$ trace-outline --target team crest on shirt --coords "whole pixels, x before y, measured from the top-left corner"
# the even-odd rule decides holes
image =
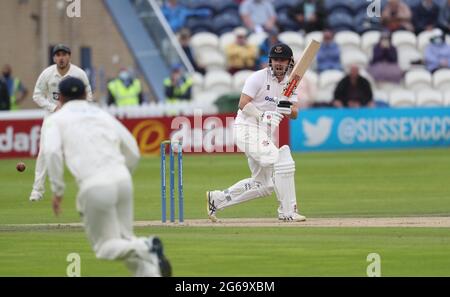
[[[57,92],[53,92],[52,96],[53,100],[59,101],[59,93]]]
[[[263,140],[262,143],[263,146],[265,147],[269,146],[270,142],[267,140]]]

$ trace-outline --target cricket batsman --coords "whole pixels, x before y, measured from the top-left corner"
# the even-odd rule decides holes
[[[36,83],[33,96],[33,100],[42,108],[48,112],[48,113],[44,119],[45,120],[48,115],[58,110],[61,106],[59,99],[59,93],[58,86],[61,80],[68,77],[73,77],[81,79],[86,86],[87,96],[88,100],[92,101],[92,90],[86,73],[80,68],[70,63],[71,57],[71,51],[69,47],[62,44],[58,44],[53,48],[52,52],[54,64],[45,69],[40,75]],[[41,136],[40,143],[40,147],[35,168],[35,177],[32,191],[29,200],[32,201],[37,201],[43,198],[45,190],[45,183],[47,172],[45,161],[41,152],[43,151],[43,142]],[[42,136],[44,133],[44,122],[40,131]]]
[[[286,85],[289,75],[294,66],[293,53],[288,45],[279,43],[273,46],[269,52],[269,66],[253,73],[245,82],[239,102],[239,109],[235,121],[235,134],[237,147],[246,154],[252,177],[241,180],[225,190],[206,191],[208,217],[213,222],[217,222],[216,212],[230,206],[261,197],[269,196],[275,191],[279,203],[278,212],[278,219],[288,221],[306,221],[305,216],[299,214],[297,206],[294,177],[295,173],[295,164],[289,146],[285,145],[278,149],[274,143],[274,132],[284,117],[295,119],[298,113],[297,95],[295,91],[289,99],[293,104],[288,104],[284,101],[278,102],[278,98]]]

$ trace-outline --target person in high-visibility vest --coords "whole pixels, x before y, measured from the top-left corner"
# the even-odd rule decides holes
[[[140,80],[133,77],[129,71],[125,70],[121,70],[119,74],[118,78],[114,79],[108,83],[108,105],[114,104],[119,107],[126,106],[136,106],[142,104],[143,102],[142,86]]]
[[[19,104],[24,101],[28,93],[28,91],[24,86],[21,81],[17,78],[12,76],[12,69],[10,65],[4,65],[3,70],[2,68],[3,81],[6,83],[10,100],[10,110],[19,110]]]
[[[190,100],[192,91],[193,79],[183,74],[183,69],[181,64],[177,64],[172,66],[171,71],[171,75],[164,80],[164,84],[166,99],[166,103],[175,103],[181,100]]]

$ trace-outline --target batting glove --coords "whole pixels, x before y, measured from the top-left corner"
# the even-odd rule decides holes
[[[280,102],[279,100],[276,109],[276,111],[282,114],[290,115],[292,111],[291,110],[292,102],[285,100],[281,100]]]
[[[283,118],[283,115],[276,111],[265,111],[261,116],[261,122],[265,123],[272,126],[277,127],[280,123]]]

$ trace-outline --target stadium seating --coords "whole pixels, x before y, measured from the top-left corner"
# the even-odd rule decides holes
[[[418,34],[417,39],[417,49],[422,53],[424,53],[426,47],[430,42],[430,38],[438,32],[442,33],[442,30],[440,29],[434,29],[430,31],[424,31]]]
[[[218,95],[222,95],[228,93],[232,90],[232,78],[231,74],[224,70],[216,70],[212,71],[208,71],[205,76],[204,79],[204,88],[205,90],[217,93]]]
[[[444,92],[450,90],[450,69],[438,69],[440,70],[435,71],[433,75],[433,87]]]
[[[214,32],[214,29],[212,25],[212,20],[211,18],[199,17],[189,17],[186,22],[185,26],[190,30],[192,34],[195,34],[201,32]]]
[[[389,98],[389,105],[392,107],[414,107],[416,102],[415,96],[414,92],[410,90],[400,89],[395,89],[390,93]]]
[[[226,65],[227,63],[226,58],[223,53],[222,53],[218,51],[210,51],[208,52],[202,52],[200,55],[196,54],[197,60],[196,58],[197,63],[201,63],[205,67],[208,72],[214,70],[221,70],[226,69]]]
[[[285,11],[293,8],[299,2],[296,0],[276,0],[278,1],[273,1],[273,4],[276,12],[278,13],[281,11]]]
[[[416,106],[423,107],[438,107],[443,105],[443,97],[441,92],[431,89],[423,89],[419,91],[418,91],[416,95]]]
[[[212,24],[214,31],[217,35],[220,35],[227,32],[233,31],[233,29],[237,27],[242,25],[241,19],[239,15],[235,14],[222,14],[218,15],[212,20],[213,24]]]
[[[229,44],[231,44],[235,42],[236,38],[235,34],[232,32],[227,32],[222,34],[221,34],[219,38],[219,47],[222,52],[225,52],[226,49]]]
[[[281,11],[281,12],[277,14],[277,21],[276,19],[277,24],[281,31],[295,31],[299,30],[300,27],[298,23],[293,20],[288,16],[287,11]]]
[[[232,84],[233,88],[232,88],[235,92],[239,93],[241,92],[243,87],[246,80],[254,71],[248,70],[242,70],[235,73],[234,74],[232,80],[233,78]]]
[[[373,55],[373,48],[379,41],[381,34],[379,31],[366,31],[361,37],[361,48],[365,53],[367,56],[369,60],[371,60]]]
[[[360,36],[356,33],[352,31],[341,31],[336,33],[334,37],[334,41],[339,45],[341,51],[352,50],[359,50],[360,48],[361,40]]]
[[[286,31],[288,32],[284,32],[280,33],[278,37],[281,42],[285,43],[290,46],[294,54],[294,58],[298,58],[303,50],[305,45],[303,36],[299,33],[298,32]]]
[[[367,57],[361,50],[353,49],[348,49],[346,50],[342,50],[341,57],[341,63],[344,69],[347,70],[349,69],[351,65],[357,65],[361,68],[366,68],[369,62]]]
[[[340,80],[345,76],[344,72],[337,70],[326,70],[321,73],[319,77],[319,89],[322,90],[334,90],[335,87]]]
[[[251,33],[248,37],[247,42],[248,40],[248,43],[252,44],[258,47],[260,46],[263,41],[267,38],[268,34],[265,32],[260,32],[258,33]]]
[[[423,69],[419,70],[412,70],[408,71],[405,75],[405,87],[410,90],[416,91],[422,89],[431,88],[432,84],[432,75],[426,70]]]
[[[344,31],[348,30],[349,31],[353,31],[354,29],[354,24],[352,16],[349,14],[344,13],[340,12],[336,12],[331,14],[327,17],[328,24],[333,30],[337,32],[340,31]]]
[[[353,14],[353,11],[354,13],[352,1],[344,0],[325,0],[324,5],[326,10],[329,14],[336,13]]]

